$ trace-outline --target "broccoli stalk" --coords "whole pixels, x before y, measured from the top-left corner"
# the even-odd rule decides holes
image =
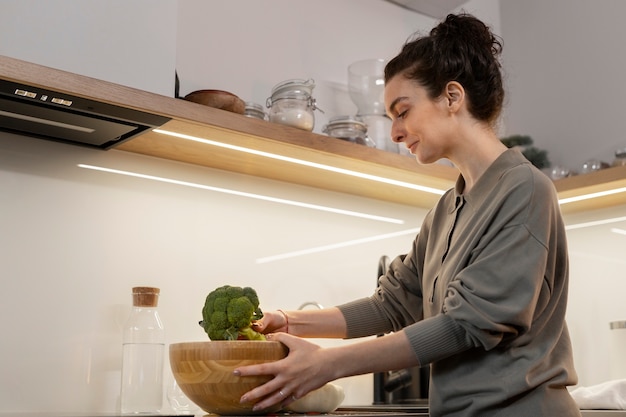
[[[259,300],[256,291],[249,287],[240,287],[225,285],[214,290],[207,295],[202,312],[203,318],[201,324],[211,340],[236,340],[240,339],[257,340],[266,340],[264,335],[255,331],[251,327],[252,322],[261,318],[263,314],[259,306]]]

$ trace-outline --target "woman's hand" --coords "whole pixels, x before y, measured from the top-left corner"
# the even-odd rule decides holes
[[[270,340],[281,342],[288,347],[289,352],[286,358],[277,361],[237,368],[234,373],[240,376],[265,375],[274,376],[270,381],[244,394],[239,401],[243,403],[255,403],[254,411],[261,411],[277,404],[286,405],[333,380],[344,377],[374,372],[382,372],[392,369],[400,369],[420,365],[405,332],[401,331],[391,334],[341,346],[323,348],[294,335],[283,333],[272,333],[265,336]],[[334,327],[341,329],[341,324]],[[273,323],[275,318],[270,317]],[[296,323],[301,322],[296,318]]]
[[[280,310],[276,311],[264,312],[263,317],[256,321],[251,324],[252,329],[260,333],[264,334],[280,332],[288,333],[288,318],[286,314]]]
[[[282,342],[290,349],[287,357],[278,361],[237,368],[234,372],[240,376],[263,375],[274,375],[273,379],[262,385],[244,394],[241,399],[242,403],[256,403],[253,410],[260,411],[276,404],[281,404],[285,406],[315,389],[319,388],[334,378],[330,371],[329,363],[324,360],[324,349],[319,346],[297,337],[284,333],[267,334],[269,340]],[[269,316],[268,326],[275,323],[276,314]]]
[[[253,330],[263,334],[277,333],[280,332],[303,337],[330,338],[346,338],[346,324],[343,315],[337,307],[316,310],[307,310],[285,311],[280,310],[265,312],[262,318],[252,323]]]

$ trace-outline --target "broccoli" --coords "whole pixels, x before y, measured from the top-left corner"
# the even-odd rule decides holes
[[[202,312],[203,319],[200,323],[211,340],[235,340],[239,339],[260,340],[266,340],[264,335],[255,331],[251,327],[252,321],[260,319],[263,315],[259,305],[259,300],[256,291],[249,287],[241,287],[226,285],[214,290],[207,295]]]

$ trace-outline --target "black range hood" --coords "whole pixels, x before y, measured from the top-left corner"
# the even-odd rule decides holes
[[[0,79],[0,131],[24,135],[71,144],[107,150],[147,131],[160,126],[170,120],[169,118],[105,103],[78,97],[54,91],[12,82]]]

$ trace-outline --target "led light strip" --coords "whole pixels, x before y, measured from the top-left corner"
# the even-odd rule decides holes
[[[109,168],[83,164],[78,164],[78,167],[93,170],[134,177],[195,188],[228,194],[294,206],[356,217],[396,224],[404,224],[403,220],[369,214],[353,211],[318,205],[267,196],[211,186],[161,177]]]
[[[565,226],[565,230],[572,230],[576,229],[596,226],[624,221],[626,221],[626,216],[621,217],[611,218],[581,223]]]
[[[613,189],[605,191],[593,193],[577,196],[561,199],[558,201],[561,205],[573,202],[585,200],[595,198],[606,196],[619,193],[626,192],[626,186],[621,188]]]
[[[359,239],[328,245],[297,251],[257,259],[255,263],[260,264],[289,258],[304,255],[331,250],[354,245],[410,234],[418,234],[421,228],[419,228],[410,229],[403,231]],[[571,230],[619,222],[626,221],[626,216],[582,223],[566,226],[565,230]],[[626,235],[626,230],[612,227],[611,231],[618,234]]]
[[[384,239],[410,234],[418,234],[421,228],[415,228],[403,231],[354,240],[297,251],[257,259],[255,263],[260,264],[289,258],[304,255],[331,250]],[[564,228],[567,230],[571,230],[624,221],[626,221],[626,216],[620,217],[569,225]],[[626,235],[626,230],[616,228],[612,228],[611,231],[618,234]]]
[[[274,159],[342,174],[361,178],[388,184],[430,193],[438,195],[442,195],[447,191],[439,189],[406,182],[350,170],[290,157],[221,142],[190,135],[159,129],[153,129],[154,132],[170,136],[206,144]],[[626,187],[599,192],[566,198],[560,199],[557,201],[561,205],[584,200],[596,198],[619,193],[626,192]]]
[[[260,264],[290,258],[309,254],[332,250],[355,245],[402,236],[410,234],[414,235],[420,232],[420,228],[410,229],[398,232],[391,233],[343,242],[301,250],[257,259],[255,263]]]
[[[256,155],[315,168],[370,180],[425,192],[439,195],[443,195],[446,191],[438,189],[405,182],[345,169],[294,158],[234,145],[184,134],[154,128],[154,132],[193,141]]]

